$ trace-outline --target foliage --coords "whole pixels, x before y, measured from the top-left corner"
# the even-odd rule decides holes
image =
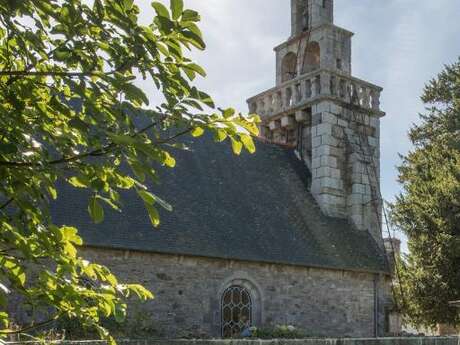
[[[262,339],[299,339],[306,338],[305,333],[295,327],[291,325],[278,325],[273,328],[254,328],[252,331],[252,337]]]
[[[118,322],[112,318],[101,318],[100,324],[110,332],[111,336],[117,339],[150,339],[162,336],[155,327],[153,320],[153,312],[140,307],[135,309],[130,300],[130,307],[127,313],[127,319],[122,322]],[[93,339],[98,336],[94,329],[86,327],[75,320],[63,317],[56,322],[48,333],[46,339],[63,339],[70,340]]]
[[[0,0],[0,169],[0,335],[26,331],[32,328],[50,323],[62,317],[76,319],[86,327],[95,329],[101,337],[113,341],[100,319],[112,317],[121,322],[125,317],[128,297],[135,295],[144,300],[152,298],[152,293],[137,284],[123,284],[105,267],[81,258],[77,249],[84,243],[74,227],[55,225],[49,211],[49,203],[58,197],[57,181],[92,192],[87,209],[95,223],[103,222],[106,207],[123,211],[119,191],[130,189],[137,191],[154,226],[160,225],[157,207],[172,208],[168,203],[145,187],[146,180],[157,181],[157,169],[175,167],[175,161],[170,150],[181,148],[174,140],[187,133],[197,137],[207,130],[213,133],[216,141],[230,140],[235,153],[239,154],[243,148],[251,152],[255,150],[251,135],[257,135],[257,117],[238,114],[232,109],[206,112],[214,107],[211,97],[193,86],[192,82],[198,75],[205,76],[204,70],[186,56],[185,51],[195,48],[202,50],[206,47],[197,24],[201,18],[197,12],[184,8],[183,0],[172,0],[169,9],[156,0],[152,4],[152,22],[143,26],[139,19],[139,10],[132,0],[46,0]],[[11,317],[7,311],[13,295],[19,295],[22,309],[28,307],[36,316],[31,324],[15,331],[10,326]],[[141,77],[151,93],[149,98],[138,85]],[[155,99],[157,105],[149,107],[149,99]]]
[[[422,122],[410,130],[410,138],[415,147],[405,158],[399,169],[399,176],[403,189],[392,209],[392,218],[408,237],[410,253],[401,265],[401,283],[404,294],[399,299],[403,304],[403,311],[411,322],[417,325],[432,327],[438,323],[459,324],[460,319],[456,310],[448,306],[449,301],[460,299],[460,60],[456,63],[448,67],[425,87],[422,99],[427,107],[427,114],[421,116]]]

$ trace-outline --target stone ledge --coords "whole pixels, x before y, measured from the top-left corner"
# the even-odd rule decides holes
[[[119,340],[117,345],[458,345],[460,337],[394,337],[392,338],[354,338],[332,339],[325,338],[297,339],[282,339],[264,340],[256,339],[252,340],[234,339],[222,340],[224,339],[213,339],[209,340],[197,339],[186,339],[168,340],[162,339],[140,340]],[[85,340],[81,341],[61,341],[49,342],[50,344],[63,345],[105,345],[106,341],[90,340]],[[5,342],[9,345],[40,345],[40,342],[26,341],[24,342]]]

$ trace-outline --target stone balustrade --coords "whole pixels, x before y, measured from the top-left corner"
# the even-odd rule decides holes
[[[326,97],[354,105],[360,107],[377,115],[384,115],[380,109],[380,96],[382,89],[377,86],[353,77],[335,72],[326,70],[319,70],[293,79],[253,97],[248,99],[249,109],[251,113],[257,113],[263,118],[270,118],[279,114],[287,113],[294,113],[297,108],[301,108],[318,99]]]

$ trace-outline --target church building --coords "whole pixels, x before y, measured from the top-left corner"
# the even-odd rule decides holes
[[[352,33],[333,24],[333,0],[292,0],[292,33],[285,42],[276,47],[276,86],[248,99],[249,110],[262,116],[261,134],[255,155],[234,156],[228,143],[216,144],[209,138],[183,138],[192,150],[175,152],[176,169],[160,172],[161,185],[151,185],[152,190],[173,205],[175,211],[161,213],[162,224],[158,230],[153,230],[142,203],[134,193],[123,194],[123,213],[107,212],[103,224],[93,225],[86,211],[87,197],[76,198],[74,193],[61,193],[54,213],[56,224],[77,225],[86,243],[80,254],[109,267],[123,281],[141,283],[155,293],[156,299],[133,308],[130,317],[138,313],[151,318],[151,324],[161,335],[169,337],[194,336],[230,337],[239,336],[246,325],[269,328],[278,325],[292,325],[312,336],[345,337],[369,337],[386,335],[390,331],[389,314],[393,306],[390,271],[381,232],[382,204],[380,194],[380,118],[385,115],[380,108],[380,87],[352,76],[351,45]]]

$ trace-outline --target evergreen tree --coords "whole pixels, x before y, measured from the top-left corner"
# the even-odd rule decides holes
[[[399,300],[403,302],[402,311],[414,325],[433,327],[439,323],[455,325],[460,324],[459,312],[449,305],[449,301],[460,300],[460,60],[454,64],[446,67],[444,71],[426,85],[422,98],[427,112],[421,116],[421,123],[412,128],[409,135],[415,148],[405,156],[399,170],[399,179],[403,189],[392,209],[392,218],[395,223],[408,237],[409,254],[401,261],[401,277],[400,282],[404,296]]]

